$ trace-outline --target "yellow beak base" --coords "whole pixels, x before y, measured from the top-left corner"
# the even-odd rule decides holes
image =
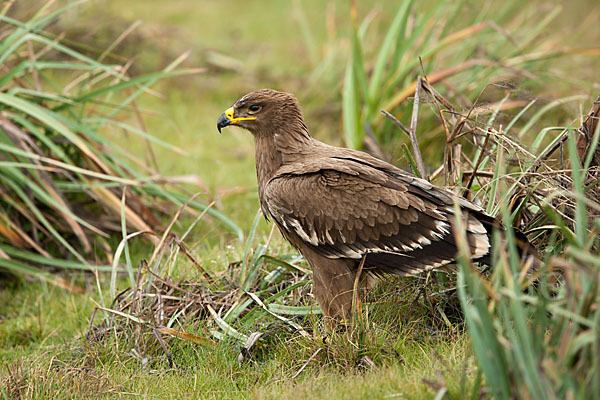
[[[256,117],[243,117],[233,118],[234,111],[233,107],[228,108],[224,113],[228,120],[229,120],[229,124],[236,124],[241,121],[248,120],[254,120],[258,118]]]
[[[221,133],[221,129],[229,125],[236,124],[241,121],[248,120],[254,120],[258,117],[242,117],[234,118],[234,109],[235,108],[231,107],[222,113],[217,122],[217,128]]]

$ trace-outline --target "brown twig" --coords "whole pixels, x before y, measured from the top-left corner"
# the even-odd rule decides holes
[[[448,175],[453,173],[454,168],[451,160],[453,159],[452,154],[452,148],[450,147],[451,141],[451,134],[446,120],[439,104],[438,100],[443,98],[429,83],[421,58],[418,58],[421,64],[421,68],[424,75],[424,83],[419,81],[420,86],[427,87],[430,94],[432,94],[433,99],[440,118],[441,119],[446,136],[446,143],[444,150],[443,165],[449,168],[443,168],[444,176],[444,185],[448,185]],[[444,99],[444,105],[449,109],[453,110],[449,102]],[[463,125],[459,123],[456,125]]]
[[[436,96],[433,96],[435,105],[443,124],[443,125],[446,135],[447,140],[449,139],[450,135],[450,134],[446,120],[441,110],[441,108],[438,103]],[[421,57],[419,57],[419,61],[420,63],[424,81],[429,88],[433,89],[429,83],[429,82]],[[424,86],[422,81],[419,86]]]
[[[463,175],[464,177],[474,175],[479,176],[477,177],[493,178],[495,174],[494,173],[493,171],[475,171],[472,170],[468,171],[463,171]]]
[[[33,48],[32,41],[30,40],[26,40],[28,52],[29,59],[32,64],[31,68],[30,66],[30,71],[34,79],[34,85],[36,90],[40,92],[42,91],[41,83],[40,82],[38,70],[35,65],[34,65],[36,61],[35,52]]]
[[[552,147],[549,148],[540,155],[539,158],[531,168],[531,171],[536,171],[547,159],[556,149],[561,147],[564,142],[568,139],[568,135],[569,131],[564,132]]]
[[[367,257],[370,252],[366,251],[363,256],[358,268],[355,278],[353,288],[352,311],[352,318],[359,317],[357,318],[362,319],[362,313],[360,297],[359,289],[359,285],[360,279],[365,262]]]
[[[200,264],[191,254],[187,248],[181,241],[178,237],[175,237],[175,242],[184,254],[187,257],[202,274],[210,283],[214,283],[215,281],[214,279]]]
[[[464,193],[463,197],[468,198],[470,191],[470,189],[473,183],[479,167],[485,153],[485,149],[488,143],[490,135],[490,131],[488,129],[488,133],[487,133],[483,144],[481,150],[477,159],[469,180],[467,185],[466,186],[466,190]]]
[[[398,127],[410,137],[410,130],[397,119],[394,115],[383,109],[379,111],[385,116],[390,119],[392,123]]]
[[[319,353],[319,352],[323,350],[322,346],[321,348],[320,346],[309,358],[296,373],[292,376],[292,380],[296,378],[306,367]]]
[[[600,115],[600,95],[594,102],[594,103],[584,122],[578,130],[582,134],[578,142],[578,146],[582,163],[588,157],[588,153],[592,150],[593,143],[592,142],[598,128]],[[591,159],[590,166],[600,166],[600,145],[595,150],[594,154],[590,155]]]
[[[421,82],[421,77],[419,76],[417,80],[417,84],[414,97],[413,108],[409,133],[412,148],[417,168],[420,174],[423,179],[427,179],[427,177],[423,161],[419,147],[416,135],[416,130],[417,126],[419,105],[420,100]]]
[[[167,348],[160,334],[156,328],[157,327],[153,327],[153,332],[156,337],[158,340],[167,358],[169,365],[170,368],[173,368],[173,363],[171,354]]]

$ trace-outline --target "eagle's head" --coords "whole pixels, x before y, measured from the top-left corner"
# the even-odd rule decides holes
[[[248,130],[255,135],[264,134],[272,134],[279,130],[282,126],[287,126],[292,127],[296,125],[304,127],[301,111],[296,98],[291,94],[270,89],[261,89],[248,93],[235,102],[234,105],[221,114],[217,122],[217,128],[221,133],[221,129],[230,125],[235,125]]]

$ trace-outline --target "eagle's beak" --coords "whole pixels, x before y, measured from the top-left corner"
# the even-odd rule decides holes
[[[228,126],[229,125],[234,122],[233,115],[234,111],[233,107],[231,107],[222,113],[218,119],[217,124],[217,128],[219,132],[220,133],[221,133],[221,129]]]
[[[218,119],[217,124],[217,128],[219,132],[220,133],[221,133],[221,129],[230,125],[230,121],[227,117],[225,113],[222,113]]]
[[[217,123],[217,128],[220,133],[221,129],[230,125],[239,123],[240,121],[251,120],[255,120],[257,117],[241,117],[235,118],[233,117],[234,113],[234,109],[232,106],[219,116]]]

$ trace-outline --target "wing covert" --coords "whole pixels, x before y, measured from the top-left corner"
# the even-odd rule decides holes
[[[410,185],[380,171],[367,170],[368,174],[355,173],[345,161],[343,170],[336,169],[332,162],[327,163],[320,162],[322,169],[307,167],[305,173],[299,168],[293,173],[283,171],[268,182],[265,189],[265,203],[270,215],[287,235],[295,235],[322,255],[331,258],[349,258],[358,260],[368,251],[367,263],[374,268],[389,272],[412,273],[446,264],[456,257],[456,246],[452,232],[453,207],[435,199],[435,196],[420,196]],[[474,234],[487,235],[485,228],[475,218],[467,224]],[[489,246],[488,242],[480,244],[480,252],[487,253]]]

